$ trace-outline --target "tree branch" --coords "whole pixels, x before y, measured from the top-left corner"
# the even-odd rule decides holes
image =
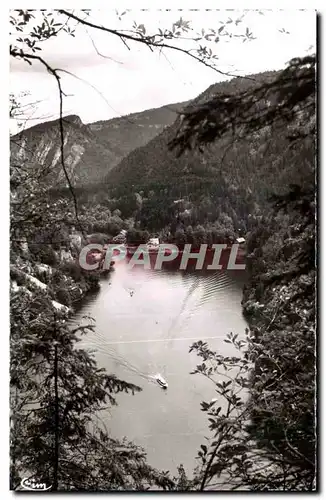
[[[130,35],[130,34],[119,32],[119,31],[104,27],[82,19],[72,13],[62,9],[59,9],[58,12],[72,19],[73,19],[86,26],[106,32],[119,37],[126,46],[130,51],[130,49],[126,43],[126,40],[134,41],[140,43],[144,44],[149,47],[154,47],[171,49],[182,53],[188,56],[201,63],[207,67],[211,69],[224,76],[238,77],[240,76],[224,72],[218,69],[204,60],[197,56],[193,54],[188,50],[172,45],[160,42],[155,42],[152,38],[154,37],[142,37],[142,38]],[[241,77],[251,80],[255,81],[255,79],[251,77]]]
[[[81,231],[83,236],[85,237],[85,233],[81,223],[79,219],[78,210],[78,205],[76,196],[68,173],[65,165],[64,152],[64,141],[63,118],[63,95],[65,95],[62,89],[60,77],[58,74],[59,69],[54,69],[40,56],[35,55],[26,53],[21,50],[19,51],[11,47],[10,48],[10,54],[12,57],[21,58],[27,60],[35,60],[41,62],[48,72],[55,77],[58,86],[60,107],[59,112],[60,143],[61,155],[61,165],[65,175],[68,185],[70,191],[73,198],[76,219]]]

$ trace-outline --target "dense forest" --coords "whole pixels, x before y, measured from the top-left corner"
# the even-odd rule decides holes
[[[49,163],[35,156],[39,144],[33,136],[31,156],[27,160],[28,144],[23,133],[14,137],[10,169],[10,231],[11,245],[10,262],[11,322],[10,345],[10,397],[11,423],[10,489],[18,490],[24,477],[39,477],[55,491],[165,490],[180,491],[219,489],[265,491],[312,491],[316,489],[316,319],[315,296],[316,277],[315,112],[315,56],[292,60],[284,71],[264,73],[213,85],[192,102],[184,105],[174,124],[168,112],[162,131],[131,151],[124,150],[123,159],[104,171],[102,160],[112,161],[102,142],[98,149],[96,182],[74,187],[65,165],[62,145],[54,171]],[[77,263],[80,250],[94,233],[100,243],[108,242],[122,230],[126,229],[128,242],[146,241],[151,234],[158,234],[163,241],[194,244],[232,241],[239,236],[245,236],[249,281],[244,290],[242,306],[249,325],[245,342],[230,334],[224,339],[239,351],[239,357],[227,357],[211,350],[206,342],[196,342],[189,348],[201,359],[193,373],[212,379],[219,397],[226,401],[225,411],[203,400],[200,410],[207,413],[210,436],[198,452],[198,467],[188,479],[181,464],[176,478],[149,465],[144,450],[128,440],[114,439],[97,417],[103,408],[116,406],[121,392],[133,394],[142,389],[98,367],[94,355],[79,347],[80,338],[95,327],[93,323],[71,329],[68,320],[75,307],[88,292],[99,287],[100,274],[83,271]],[[12,26],[28,30],[32,17],[29,11],[17,11],[12,17]],[[63,143],[65,128],[82,130],[79,125],[64,122],[61,115],[57,139]],[[11,57],[27,59],[31,55],[11,46]],[[53,182],[60,167],[67,186],[54,186]],[[48,40],[50,32],[39,26],[38,41]],[[219,374],[231,371],[233,381],[221,382]],[[94,130],[79,138],[85,144],[93,139]],[[11,114],[20,109],[20,103],[11,98]],[[101,128],[102,140],[109,126]]]
[[[181,243],[218,243],[230,241],[249,232],[258,224],[270,206],[269,197],[273,194],[285,194],[288,185],[304,182],[309,169],[314,148],[312,141],[308,138],[292,143],[287,136],[292,130],[285,121],[277,128],[271,123],[262,126],[248,136],[239,126],[236,133],[228,132],[201,151],[197,148],[177,156],[171,146],[184,116],[197,106],[205,104],[211,98],[229,91],[227,95],[238,96],[245,92],[256,92],[280,77],[280,72],[270,72],[251,76],[254,81],[243,78],[233,79],[229,82],[214,85],[192,102],[175,122],[147,144],[134,150],[109,172],[105,184],[80,187],[76,192],[84,211],[90,210],[94,214],[94,197],[97,202],[97,221],[89,231],[105,233],[115,236],[121,228],[129,228],[120,221],[115,228],[108,224],[106,214],[119,213],[122,219],[129,221],[138,229],[159,233],[163,240]],[[272,105],[276,98],[275,93],[259,101],[257,108]]]
[[[147,144],[132,151],[119,163],[111,169],[104,183],[75,189],[81,205],[94,211],[94,198],[99,206],[97,231],[113,233],[99,212],[110,213],[118,210],[123,219],[132,219],[138,229],[161,233],[164,239],[192,242],[192,232],[207,235],[199,240],[216,243],[244,235],[258,223],[269,206],[269,196],[273,194],[284,194],[289,184],[304,181],[313,151],[313,143],[307,138],[292,145],[287,136],[290,131],[286,122],[277,128],[271,123],[265,124],[248,136],[239,126],[235,134],[228,130],[202,151],[197,148],[177,156],[171,146],[184,116],[197,106],[204,105],[211,97],[222,95],[227,91],[227,95],[239,96],[243,93],[254,92],[276,80],[281,72],[270,72],[251,76],[252,80],[237,77],[228,82],[214,85],[183,109],[178,119]],[[276,98],[275,93],[260,99],[256,107],[273,106]],[[60,195],[69,193],[61,190]]]

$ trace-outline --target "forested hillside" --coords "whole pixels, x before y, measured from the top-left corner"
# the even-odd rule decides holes
[[[183,104],[173,104],[173,105],[132,114],[114,119],[87,124],[83,124],[79,117],[73,115],[65,117],[62,122],[62,131],[58,120],[49,121],[21,131],[11,138],[11,164],[22,162],[31,167],[36,163],[46,166],[48,170],[48,185],[57,188],[67,186],[67,181],[61,163],[61,139],[63,139],[63,150],[65,164],[73,186],[88,186],[103,180],[108,173],[124,156],[137,147],[144,145],[174,121],[177,115],[176,111],[182,108]]]
[[[313,151],[312,140],[303,140],[291,145],[287,137],[291,130],[285,120],[277,129],[272,123],[268,123],[249,135],[244,132],[244,127],[238,125],[234,133],[229,131],[209,144],[203,152],[196,148],[185,150],[181,156],[171,145],[180,127],[182,117],[192,113],[194,109],[207,106],[210,99],[220,95],[240,96],[244,92],[249,92],[275,80],[281,73],[269,72],[244,78],[238,78],[212,86],[191,103],[174,123],[146,145],[133,151],[114,168],[107,177],[109,198],[114,200],[114,207],[121,209],[125,216],[134,216],[145,229],[156,230],[172,224],[173,233],[177,228],[184,230],[190,226],[204,225],[207,231],[213,228],[219,231],[228,229],[231,236],[247,233],[268,206],[268,198],[273,193],[285,194],[288,184],[299,182],[305,177]],[[260,95],[255,104],[256,108],[273,107],[277,99],[275,93],[269,92],[266,96]],[[176,200],[181,200],[179,204],[175,204]]]
[[[233,239],[248,232],[262,215],[270,193],[286,193],[286,186],[304,178],[312,151],[312,142],[307,140],[290,144],[286,136],[291,132],[286,123],[276,129],[271,122],[250,134],[244,134],[243,126],[237,126],[235,133],[228,131],[202,151],[197,148],[185,150],[181,156],[171,146],[178,132],[183,118],[198,108],[207,106],[211,99],[219,95],[240,96],[276,79],[280,72],[266,72],[213,85],[186,106],[173,105],[103,122],[83,125],[78,117],[68,117],[63,120],[65,166],[80,205],[89,206],[100,205],[105,210],[120,210],[123,219],[132,218],[139,227],[151,231],[178,232],[177,239],[191,241],[191,231],[199,229],[221,235],[217,237],[208,236],[214,243],[229,237]],[[47,175],[47,182],[56,197],[64,196],[70,198],[66,177],[61,165],[60,133],[57,121],[36,126],[12,138],[12,163],[32,165],[36,161],[42,163]],[[273,107],[275,103],[275,92],[257,96],[256,108]],[[102,225],[101,232],[107,232]]]

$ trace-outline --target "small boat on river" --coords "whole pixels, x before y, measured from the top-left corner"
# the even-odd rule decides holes
[[[155,379],[160,386],[164,389],[167,389],[168,388],[168,384],[164,378],[159,374],[158,373],[155,377]]]

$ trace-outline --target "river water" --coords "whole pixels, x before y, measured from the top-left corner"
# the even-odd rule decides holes
[[[102,418],[112,436],[119,438],[126,437],[143,447],[148,455],[148,462],[155,467],[175,473],[179,464],[183,464],[190,475],[197,463],[195,458],[200,445],[205,443],[204,437],[209,435],[206,414],[200,410],[200,402],[209,401],[217,396],[212,383],[201,375],[189,374],[201,360],[193,353],[189,354],[189,346],[198,339],[207,341],[210,347],[225,355],[235,354],[231,346],[223,341],[227,333],[231,332],[243,335],[246,325],[241,308],[242,289],[246,279],[245,271],[195,271],[182,271],[172,268],[158,271],[146,270],[140,265],[129,269],[125,261],[116,264],[115,269],[107,278],[102,280],[100,291],[87,299],[73,319],[73,323],[85,323],[84,315],[90,315],[96,322],[95,332],[84,337],[80,346],[95,349],[98,365],[121,378],[140,386],[143,391],[134,395],[118,394],[118,406],[104,412]],[[161,389],[152,377],[159,372],[168,382],[168,390]]]

